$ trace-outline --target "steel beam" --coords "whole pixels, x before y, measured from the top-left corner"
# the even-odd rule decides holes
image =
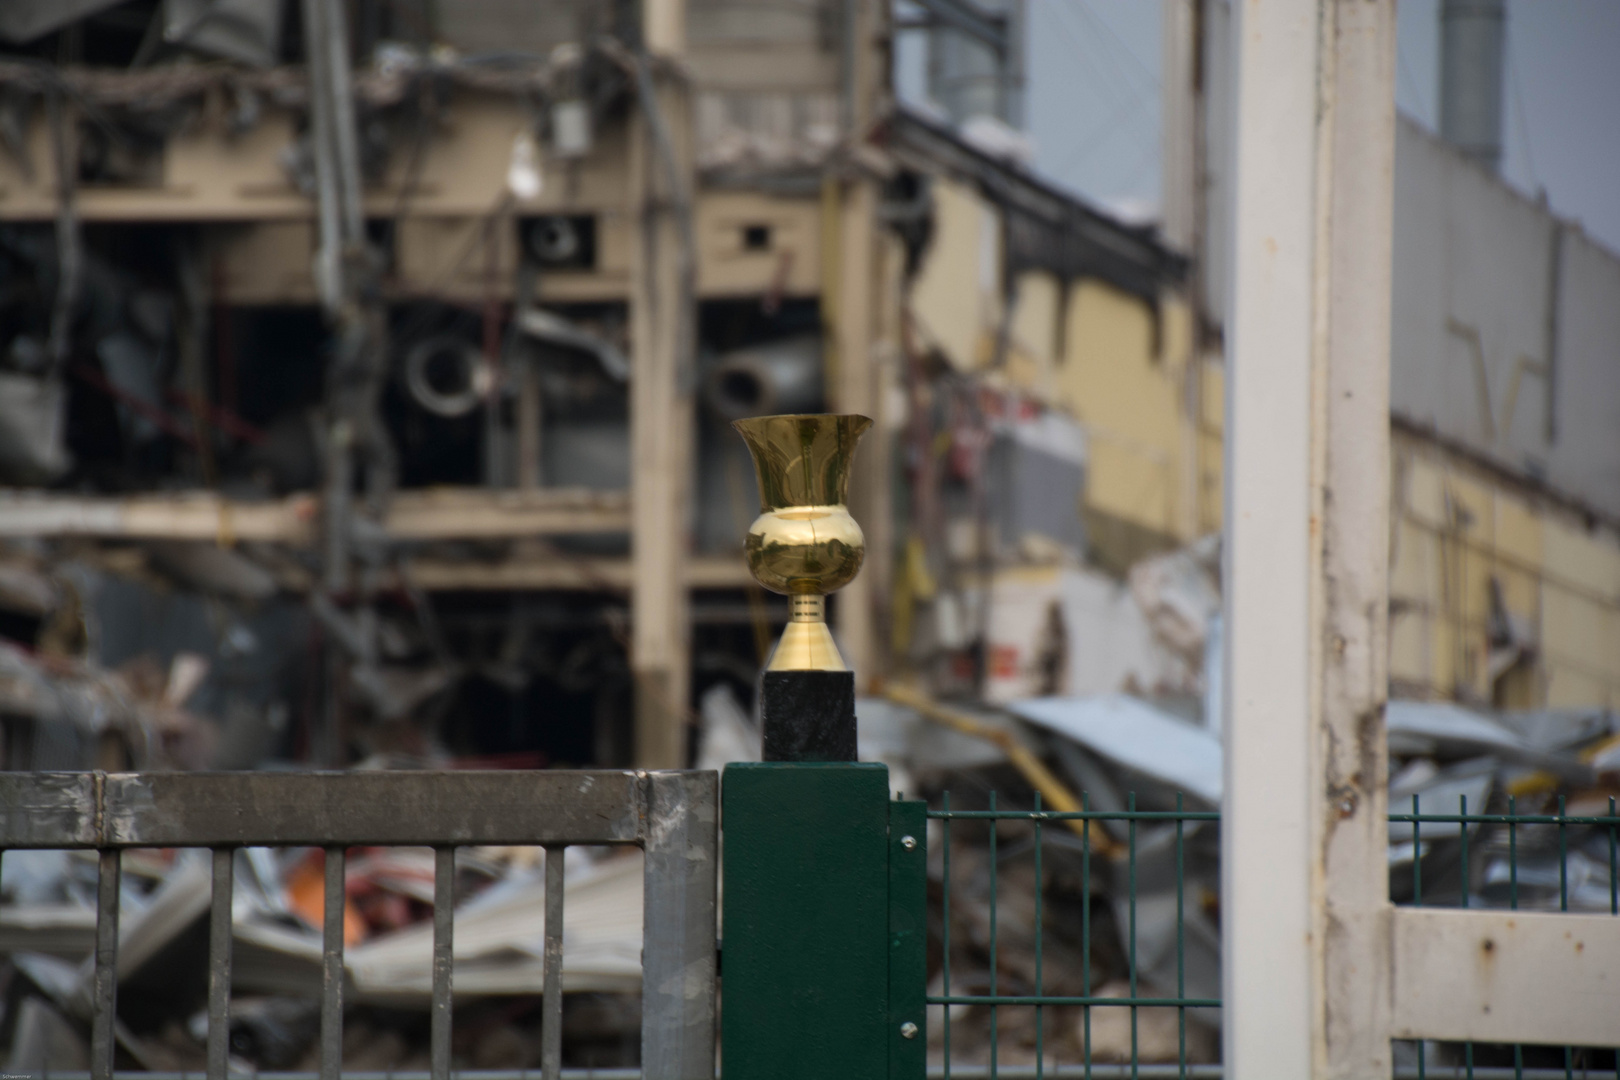
[[[295,846],[534,844],[605,844],[642,842],[647,825],[640,774],[628,771],[557,771],[479,772],[213,773],[72,774],[0,773],[0,848]]]
[[[227,499],[205,491],[113,497],[10,491],[0,493],[0,537],[78,536],[114,539],[166,540],[232,543],[250,541],[306,546],[314,542],[318,503],[312,495],[295,495],[275,501],[253,502]],[[396,493],[381,523],[382,538],[390,542],[530,538],[539,536],[628,531],[632,520],[627,492],[566,489],[511,491],[461,488],[405,491]]]

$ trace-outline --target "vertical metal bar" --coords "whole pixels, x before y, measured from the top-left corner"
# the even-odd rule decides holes
[[[1518,797],[1508,794],[1508,908],[1514,912],[1518,909]],[[1524,1073],[1524,1045],[1516,1042],[1513,1046],[1513,1077],[1517,1080],[1522,1080]]]
[[[1086,827],[1081,832],[1082,860],[1082,996],[1091,997],[1091,900],[1090,877],[1091,862],[1090,839],[1093,822],[1091,818],[1085,818]],[[1092,1037],[1091,1020],[1092,1006],[1086,1005],[1082,1014],[1083,1042],[1083,1059],[1085,1080],[1092,1080]],[[1082,812],[1089,812],[1089,794],[1082,790],[1081,797]]]
[[[942,807],[945,813],[942,843],[942,966],[943,996],[949,998],[951,994],[951,912],[950,908],[951,888],[951,829],[953,822],[949,816],[950,806],[950,794],[947,790],[942,797]],[[943,1080],[951,1080],[951,1005],[943,1005],[942,1031],[943,1035],[942,1060]]]
[[[1561,793],[1558,797],[1558,826],[1560,903],[1560,912],[1568,912],[1567,836],[1566,811],[1566,797]],[[1573,1049],[1569,1046],[1564,1046],[1564,1060],[1566,1080],[1573,1080]]]
[[[99,854],[91,1055],[91,1080],[111,1080],[116,1050],[114,1026],[116,1017],[116,959],[118,946],[121,856],[119,849],[102,849]]]
[[[1467,909],[1470,904],[1469,824],[1464,820],[1459,823],[1460,834],[1461,894],[1461,907]],[[1467,814],[1467,795],[1459,795],[1459,816],[1466,820]]]
[[[1230,1077],[1379,1076],[1391,1073],[1388,917],[1385,704],[1388,688],[1389,361],[1395,123],[1395,0],[1330,3],[1246,0],[1230,5],[1236,81],[1231,158],[1237,179],[1231,220],[1225,433],[1224,672],[1221,899],[1224,1067]]]
[[[1616,859],[1620,852],[1620,842],[1617,842],[1616,817],[1616,799],[1612,795],[1609,800],[1609,817],[1611,822],[1608,830],[1611,906],[1611,914],[1620,914],[1620,859]],[[1620,1069],[1620,1055],[1617,1055],[1617,1069]]]
[[[1420,797],[1416,794],[1412,795],[1413,834],[1413,845],[1414,905],[1421,907],[1423,902],[1422,889],[1422,855],[1420,829]]]
[[[229,1033],[229,1010],[232,976],[232,913],[234,849],[221,848],[212,850],[212,889],[210,909],[207,1062],[207,1080],[224,1080],[228,1071]]]
[[[997,909],[998,875],[997,848],[998,819],[992,818],[987,821],[989,828],[988,854],[990,886],[989,900],[989,993],[993,998],[997,993],[997,969],[998,965],[997,948]],[[989,1009],[990,1036],[989,1041],[989,1080],[996,1080],[998,1073],[998,1018],[997,1007],[992,1004]],[[997,794],[993,789],[989,794],[989,808],[993,813],[997,808]]]
[[[1138,995],[1137,930],[1137,821],[1133,815],[1128,823],[1128,887],[1129,931],[1128,951],[1130,1004],[1131,1036],[1130,1064],[1132,1080],[1137,1080],[1139,1074],[1138,1009],[1134,1002]],[[1134,791],[1127,794],[1127,808],[1134,815],[1136,808],[1136,796]]]
[[[1043,904],[1044,882],[1043,876],[1041,820],[1042,802],[1041,793],[1037,790],[1034,795],[1034,849],[1035,909],[1034,916],[1035,938],[1035,991],[1038,998],[1044,994],[1043,963]],[[1036,1031],[1036,1080],[1044,1080],[1044,1018],[1042,1006],[1038,1003],[1035,1007]]]
[[[1560,911],[1567,912],[1568,908],[1567,839],[1567,829],[1565,819],[1565,795],[1558,795],[1557,811],[1559,820],[1557,825],[1559,856],[1559,889]]]
[[[1470,904],[1469,888],[1470,882],[1469,841],[1469,829],[1467,820],[1459,821],[1461,877],[1461,907],[1468,908]],[[1464,1044],[1465,1066],[1465,1076],[1472,1080],[1474,1074],[1474,1044],[1468,1041]],[[1465,820],[1467,815],[1467,795],[1459,795],[1459,815]]]
[[[642,1058],[643,1080],[708,1080],[715,1075],[716,932],[718,855],[718,776],[712,772],[649,772],[644,785],[648,831],[645,839]]]
[[[449,1080],[451,1063],[453,951],[453,918],[455,899],[455,869],[456,847],[440,846],[435,849],[434,905],[431,1017],[430,1026],[430,1064],[432,1080]]]
[[[1517,828],[1516,797],[1510,794],[1508,799],[1509,831],[1510,910],[1518,909],[1516,833]]]
[[[346,848],[338,846],[324,848],[324,874],[320,1064],[320,1080],[341,1080],[343,1037],[343,1011]]]
[[[566,848],[559,846],[548,846],[545,850],[545,934],[541,1044],[542,1080],[559,1080],[561,1068],[562,989],[561,983],[564,913],[564,860]]]
[[[1422,852],[1421,848],[1419,796],[1414,793],[1412,800],[1413,883],[1414,895],[1414,906],[1422,907]],[[1426,1080],[1426,1041],[1419,1039],[1417,1043],[1417,1080]]]
[[[1176,861],[1175,865],[1177,998],[1185,1000],[1184,867],[1184,821],[1179,815],[1184,812],[1184,795],[1179,791],[1176,796],[1176,811],[1178,815],[1175,824]],[[1186,1080],[1187,1070],[1186,1031],[1186,1010],[1184,1005],[1178,1005],[1178,1080]]]

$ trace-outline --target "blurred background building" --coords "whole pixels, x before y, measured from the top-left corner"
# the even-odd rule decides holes
[[[1233,177],[1232,0],[158,0],[8,0],[0,5],[0,769],[713,767],[758,755],[755,682],[788,608],[750,583],[740,546],[759,505],[749,456],[728,422],[767,413],[834,411],[872,416],[849,490],[868,542],[865,570],[830,602],[840,650],[857,672],[861,759],[886,762],[894,789],[965,809],[989,805],[1211,812],[1222,806],[1221,545]],[[1600,814],[1620,791],[1620,222],[1605,153],[1620,167],[1620,143],[1547,126],[1514,30],[1546,46],[1550,3],[1402,0],[1395,195],[1389,708],[1390,802]],[[1221,992],[1218,830],[1145,823],[1139,914],[1135,829],[958,834],[952,956],[967,985],[1071,993]],[[4,858],[0,1040],[12,1073],[88,1067],[80,1004],[95,932],[96,860],[14,850]],[[521,1069],[539,1061],[544,865],[533,849],[482,848],[461,852],[455,957],[457,1067]],[[238,852],[232,1052],[244,1068],[313,1068],[324,892],[320,849]],[[434,855],[358,850],[345,879],[353,1068],[425,1070]],[[200,1067],[207,865],[171,851],[126,853],[119,1045],[132,1062],[173,1073]],[[1395,825],[1388,834],[1392,899],[1611,911],[1612,835],[1479,833]],[[643,899],[637,861],[569,849],[565,977],[569,1065],[635,1066]],[[1213,1062],[1219,1016],[1147,1007],[1055,1015],[1059,1056]],[[1591,49],[1554,49],[1572,111],[1620,43],[1610,4],[1580,8]],[[987,1061],[993,1021],[984,1009],[956,1021],[958,1061]],[[1000,1033],[1002,1063],[1034,1064],[1043,1037],[1031,1026]],[[1047,859],[1001,871],[1007,923],[996,938],[994,866],[1015,849]],[[1032,916],[1013,903],[1047,902],[1044,976]]]
[[[866,571],[834,600],[834,626],[867,694],[901,682],[969,702],[1130,692],[1215,726],[1231,90],[1226,0],[1165,0],[1151,63],[1082,2],[1059,22],[1149,131],[1159,206],[1074,195],[1026,130],[1065,90],[1030,80],[1054,11],[1014,0],[577,2],[362,0],[336,7],[288,0],[14,0],[0,12],[0,509],[5,767],[316,762],[686,765],[697,752],[704,704],[719,689],[745,706],[786,606],[751,587],[737,553],[757,504],[751,468],[729,420],[770,412],[845,410],[873,416],[851,495],[870,542]],[[1402,120],[1397,163],[1391,668],[1396,696],[1500,708],[1615,708],[1620,688],[1620,257],[1500,177],[1508,22],[1501,2],[1437,6],[1440,135]]]

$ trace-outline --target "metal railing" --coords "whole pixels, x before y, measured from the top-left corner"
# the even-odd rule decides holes
[[[561,1077],[563,854],[569,845],[634,845],[644,849],[641,1070],[646,1080],[707,1080],[715,1075],[717,776],[711,772],[558,771],[468,772],[74,774],[0,773],[0,849],[95,849],[99,854],[91,1024],[91,1080],[110,1080],[114,1072],[120,867],[123,850],[135,848],[207,848],[213,852],[209,924],[207,1079],[225,1080],[228,1068],[234,851],[246,847],[320,847],[325,855],[319,1051],[321,1080],[338,1080],[342,1074],[346,849],[360,846],[426,846],[435,849],[430,1043],[431,1080],[450,1078],[455,851],[463,845],[519,845],[545,848],[545,911],[540,1078]]]
[[[952,809],[949,793],[926,816],[941,827],[929,850],[939,849],[941,939],[932,963],[943,987],[927,996],[944,1035],[929,1071],[930,1077],[986,1077],[992,1080],[1128,1077],[1216,1078],[1224,1074],[1220,1064],[1188,1058],[1188,1010],[1219,1009],[1220,998],[1188,994],[1188,971],[1188,842],[1196,830],[1218,826],[1219,812],[1186,810],[1179,794],[1173,810],[1137,810],[1135,794],[1128,796],[1125,810],[1095,811],[1083,794],[1080,812],[1042,810],[1038,792],[1031,809],[1000,809],[993,791],[984,810]],[[1583,909],[1620,915],[1620,815],[1612,798],[1605,814],[1567,814],[1561,797],[1555,813],[1520,813],[1512,797],[1502,813],[1470,813],[1463,797],[1456,813],[1426,812],[1415,798],[1409,812],[1391,812],[1390,823],[1411,826],[1412,873],[1391,888],[1397,903],[1519,908],[1523,905],[1569,912],[1579,883]],[[1481,1080],[1620,1075],[1620,1048],[1594,1072],[1589,1049],[1563,1048],[1561,1064],[1547,1061],[1548,1047],[1495,1048],[1477,1064],[1473,1044],[1445,1047],[1461,1060],[1437,1064],[1420,1044],[1394,1070],[1401,1079],[1452,1076]],[[952,984],[952,897],[974,883],[953,867],[953,823],[983,822],[988,886],[988,939],[977,944],[988,951],[985,992],[964,993]],[[1045,955],[1051,921],[1045,908],[1043,864],[1053,839],[1080,854],[1080,994],[1048,994]],[[1013,856],[1028,854],[1034,865],[1033,984],[1025,988],[1003,985],[997,908],[1008,855],[1001,824],[1027,823],[1031,837]],[[1143,994],[1138,943],[1143,828],[1156,832],[1156,876],[1168,865],[1174,898],[1173,993]],[[1090,897],[1111,890],[1121,895],[1124,917],[1117,926],[1129,992],[1119,996],[1100,995],[1093,983],[1094,917]],[[953,1065],[953,1009],[966,1006],[988,1012],[988,1061]],[[1175,1061],[1142,1061],[1138,1040],[1139,1009],[1176,1009]],[[1093,1060],[1092,1010],[1130,1009],[1128,1056],[1123,1060]],[[1010,1008],[1034,1009],[1034,1061],[1001,1065],[1000,1012]],[[1048,1009],[1081,1007],[1079,1061],[1056,1062],[1048,1049]],[[1536,895],[1525,897],[1526,852],[1536,854]],[[1490,891],[1483,897],[1469,884],[1477,875],[1487,881]],[[1438,897],[1434,885],[1443,873],[1446,892]]]
[[[1571,911],[1571,830],[1580,830],[1588,840],[1606,841],[1607,912],[1620,916],[1620,818],[1614,797],[1609,797],[1606,815],[1569,815],[1564,795],[1557,798],[1556,813],[1518,813],[1516,796],[1508,796],[1504,813],[1469,813],[1467,795],[1459,795],[1457,813],[1422,812],[1421,796],[1412,795],[1410,813],[1390,813],[1391,823],[1411,824],[1412,865],[1409,903],[1414,906],[1435,906],[1434,889],[1425,897],[1423,826],[1431,826],[1431,841],[1439,831],[1446,846],[1456,847],[1456,896],[1450,896],[1449,878],[1441,906],[1469,907],[1488,906],[1520,910],[1527,899],[1534,908],[1553,909],[1553,883],[1538,873],[1533,896],[1521,896],[1521,848],[1551,857],[1543,863],[1556,862],[1556,911]],[[1430,1075],[1453,1075],[1478,1080],[1489,1074],[1516,1077],[1531,1075],[1525,1064],[1526,1046],[1512,1045],[1497,1053],[1511,1053],[1512,1063],[1476,1067],[1477,1044],[1463,1043],[1462,1060],[1439,1069],[1430,1067],[1424,1047],[1416,1047],[1412,1076],[1424,1080]],[[1562,1048],[1562,1068],[1534,1070],[1540,1074],[1570,1078],[1593,1075],[1577,1057],[1583,1051],[1567,1046]],[[1474,890],[1472,869],[1482,862],[1480,878],[1493,895],[1481,896]],[[1620,1080],[1620,1018],[1616,1017],[1617,1038],[1612,1075]],[[1582,855],[1579,865],[1588,870],[1592,860]],[[1580,906],[1602,910],[1603,904]],[[1537,1047],[1532,1053],[1545,1053],[1547,1048]]]

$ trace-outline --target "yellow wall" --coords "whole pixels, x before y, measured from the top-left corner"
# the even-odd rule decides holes
[[[1459,698],[1508,708],[1593,706],[1620,708],[1620,530],[1590,526],[1578,516],[1411,433],[1393,433],[1391,505],[1391,676],[1396,696]],[[1157,325],[1151,305],[1096,281],[1080,281],[1067,292],[1064,341],[1052,376],[1056,400],[1084,423],[1090,440],[1086,507],[1094,545],[1110,541],[1098,523],[1121,522],[1143,536],[1179,543],[1221,527],[1224,366],[1214,358],[1193,362],[1186,310],[1173,298],[1162,303]],[[1525,656],[1508,669],[1493,671],[1489,638],[1493,590],[1522,633]],[[1122,561],[1114,552],[1093,550],[1107,566]]]
[[[1458,698],[1505,707],[1620,706],[1620,530],[1590,527],[1578,517],[1416,435],[1398,431],[1392,436],[1390,676],[1396,696]],[[1217,355],[1203,356],[1193,341],[1191,311],[1171,292],[1156,306],[1097,280],[1062,281],[1033,270],[1018,275],[1003,370],[987,374],[1072,413],[1088,432],[1088,470],[1084,508],[1092,557],[1115,571],[1157,548],[1189,541],[1221,527],[1224,367]],[[936,188],[936,231],[928,258],[913,288],[911,308],[925,337],[959,370],[986,370],[999,330],[1000,237],[991,208],[968,189],[942,181]],[[1493,671],[1488,637],[1494,591],[1522,630],[1526,657],[1505,671]]]
[[[1026,271],[1019,274],[1015,283],[1014,305],[1009,322],[1005,373],[1010,381],[1042,402],[1054,403],[1056,393],[1055,377],[1062,357],[1062,324],[1065,287],[1057,276],[1046,271]]]
[[[940,178],[933,185],[934,225],[926,255],[910,288],[909,307],[920,335],[958,371],[978,369],[991,358],[1000,315],[1001,261],[1000,218],[995,209],[967,186]]]
[[[1100,281],[1081,279],[1070,288],[1066,297],[1065,340],[1055,379],[1057,400],[1084,424],[1088,437],[1087,508],[1094,520],[1098,515],[1169,542],[1192,540],[1200,531],[1196,476],[1197,438],[1188,407],[1189,314],[1179,299],[1167,297],[1158,308]]]
[[[1391,537],[1391,677],[1398,696],[1461,697],[1507,707],[1566,706],[1620,706],[1620,534],[1605,528],[1590,529],[1578,518],[1456,458],[1416,436],[1396,432],[1393,442]],[[1506,676],[1491,679],[1487,636],[1493,579],[1506,609],[1524,625],[1535,655]]]

